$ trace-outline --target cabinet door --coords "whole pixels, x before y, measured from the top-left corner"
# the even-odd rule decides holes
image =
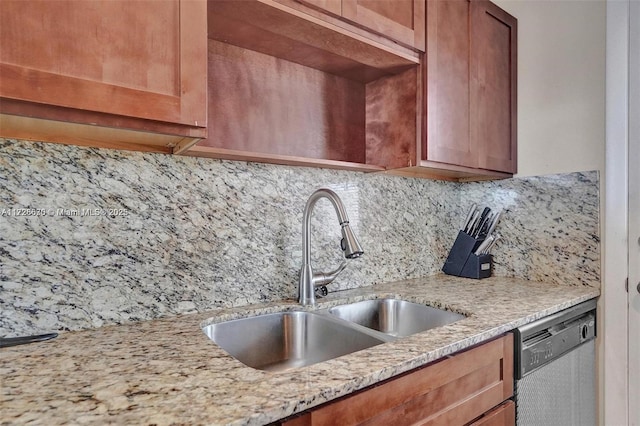
[[[483,0],[450,0],[446,1],[431,1],[427,3],[427,50],[424,83],[426,90],[426,110],[424,160],[496,172],[516,173],[517,115],[517,23],[516,19],[489,1]]]
[[[488,0],[471,1],[471,77],[470,108],[471,144],[478,149],[478,168],[513,173],[517,170],[517,20]]]
[[[342,0],[342,16],[347,19],[376,33],[386,36],[404,45],[424,51],[425,47],[425,0]]]
[[[452,0],[448,1],[427,1],[427,44],[426,63],[424,67],[424,85],[426,89],[426,119],[425,126],[426,146],[423,152],[424,160],[432,161],[469,167],[477,167],[477,153],[469,138],[469,95],[470,47],[468,22],[470,10],[470,0]]]
[[[2,0],[0,7],[0,97],[29,102],[193,126],[206,126],[206,2],[201,0],[176,0],[138,1],[104,0],[24,1]]]

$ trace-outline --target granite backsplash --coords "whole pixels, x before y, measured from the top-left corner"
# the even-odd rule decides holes
[[[328,187],[340,194],[366,255],[352,261],[329,290],[353,288],[438,273],[471,203],[505,209],[498,229],[502,238],[494,250],[496,276],[511,276],[563,285],[600,286],[599,177],[596,171],[471,183],[458,183],[355,172],[216,160],[0,139],[0,338],[60,330],[76,330],[192,312],[201,312],[216,307],[242,305],[296,297],[297,274],[301,263],[302,211],[309,195],[318,187]],[[312,219],[312,262],[316,269],[332,269],[341,261],[340,230],[331,204],[321,199]]]

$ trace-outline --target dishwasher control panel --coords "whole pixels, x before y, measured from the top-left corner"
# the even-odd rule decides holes
[[[594,339],[596,335],[596,318],[595,301],[590,301],[519,328],[515,330],[516,369],[515,374],[517,379],[556,359],[585,342]]]

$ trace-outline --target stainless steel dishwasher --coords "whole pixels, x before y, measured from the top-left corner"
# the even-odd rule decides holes
[[[596,321],[596,301],[593,299],[516,329],[514,343],[516,422],[517,426],[588,426],[597,424],[596,413],[596,374],[595,351]]]

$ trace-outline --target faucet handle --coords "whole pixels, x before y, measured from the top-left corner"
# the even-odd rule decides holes
[[[346,261],[343,261],[336,270],[327,273],[325,272],[321,272],[313,273],[313,286],[315,287],[324,286],[331,283],[346,267],[347,265]]]

